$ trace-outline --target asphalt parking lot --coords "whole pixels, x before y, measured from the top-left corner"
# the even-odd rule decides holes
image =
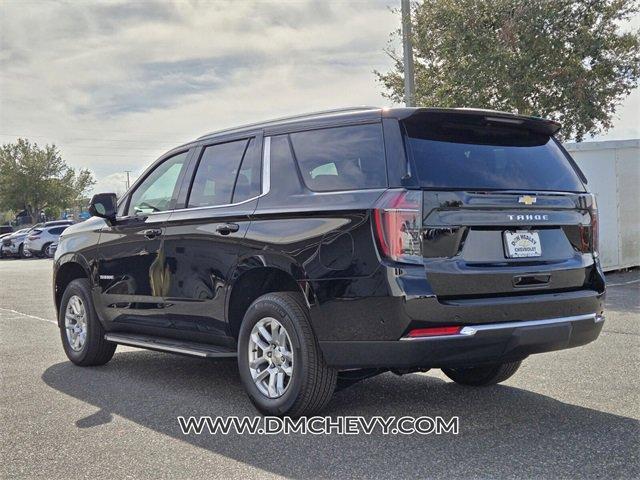
[[[303,478],[578,478],[640,478],[640,273],[636,271],[608,275],[607,320],[599,340],[582,348],[529,357],[516,375],[500,386],[472,390],[452,384],[438,371],[400,377],[387,373],[337,393],[325,415],[460,416],[460,435],[292,435],[288,436],[212,435],[182,435],[176,420],[177,415],[257,415],[244,393],[233,361],[210,361],[119,347],[114,359],[104,367],[80,368],[69,363],[61,349],[51,297],[51,260],[0,260],[0,478],[255,478],[280,477]]]

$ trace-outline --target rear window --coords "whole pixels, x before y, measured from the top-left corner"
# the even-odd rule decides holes
[[[248,140],[242,140],[208,146],[202,154],[191,189],[188,206],[191,207],[216,206],[230,204],[236,179],[241,162],[247,148]],[[243,177],[241,183],[250,185],[250,180]]]
[[[422,119],[418,121],[404,122],[407,142],[420,185],[427,188],[442,189],[483,189],[568,191],[583,192],[584,188],[575,170],[553,138],[547,135],[516,127],[480,124],[469,121],[433,121]]]
[[[350,190],[387,187],[386,168],[381,124],[371,124],[369,125],[348,126],[293,133],[290,136],[294,152],[304,181],[308,188],[315,191]]]

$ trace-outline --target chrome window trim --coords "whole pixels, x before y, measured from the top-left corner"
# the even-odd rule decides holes
[[[148,215],[154,215],[162,213],[168,213],[190,211],[195,211],[209,209],[230,207],[244,204],[255,200],[270,193],[270,181],[271,175],[270,166],[271,162],[270,149],[271,137],[264,137],[263,142],[262,168],[261,189],[261,193],[258,195],[240,202],[218,205],[194,207],[189,207],[161,212],[153,212]]]
[[[270,190],[270,180],[271,176],[270,167],[271,151],[270,153],[271,140],[271,136],[266,136],[268,137],[264,137],[263,148],[262,175],[262,182],[261,195],[259,196],[266,195]]]
[[[515,328],[550,325],[578,321],[585,321],[592,320],[595,324],[604,321],[604,315],[594,313],[575,316],[560,317],[549,319],[498,323],[484,324],[466,326],[461,329],[460,333],[453,335],[430,336],[422,337],[402,337],[400,341],[424,341],[441,340],[455,338],[470,338],[479,332],[497,330],[506,330]]]

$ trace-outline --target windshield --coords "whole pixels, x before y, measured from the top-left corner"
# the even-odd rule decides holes
[[[407,144],[420,185],[427,188],[490,190],[564,191],[581,192],[586,191],[577,173],[555,140],[549,135],[507,125],[489,125],[471,121],[445,121],[423,118],[419,121],[405,122]]]

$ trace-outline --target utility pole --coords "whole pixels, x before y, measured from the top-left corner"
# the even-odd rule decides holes
[[[401,0],[402,24],[402,31],[404,58],[404,79],[405,105],[408,107],[415,107],[415,102],[414,66],[412,47],[411,20],[411,9],[410,0]]]
[[[125,171],[125,172],[127,176],[126,185],[126,190],[129,190],[130,186],[130,175],[131,171],[127,171],[129,170]]]

